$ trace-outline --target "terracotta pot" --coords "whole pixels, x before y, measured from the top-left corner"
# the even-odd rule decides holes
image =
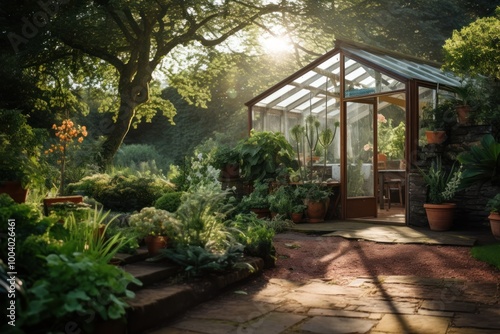
[[[302,221],[303,216],[303,212],[299,212],[301,213],[292,213],[291,216],[291,220],[295,223],[301,223]]]
[[[467,105],[459,105],[461,106],[456,106],[456,109],[458,117],[458,123],[461,125],[468,125],[470,122],[469,118],[471,110],[471,107]]]
[[[436,231],[445,231],[451,229],[453,224],[454,214],[454,210],[457,204],[451,203],[435,204],[425,203],[424,206],[429,224],[431,230]]]
[[[258,218],[262,219],[269,218],[270,216],[270,210],[266,208],[262,209],[256,208],[251,209],[251,211],[255,213],[256,213]]]
[[[428,144],[440,144],[444,142],[446,140],[447,136],[445,131],[426,131],[426,136]]]
[[[490,221],[490,225],[493,236],[498,240],[500,240],[500,214],[498,213],[491,213],[488,217],[488,218]]]
[[[3,181],[5,182],[0,182],[0,193],[5,193],[9,195],[16,203],[24,203],[26,200],[28,190],[23,188],[21,182],[15,181]]]
[[[308,200],[307,203],[307,207],[306,211],[307,217],[309,223],[314,223],[323,222],[327,212],[329,203],[329,199],[325,199],[327,200],[320,201],[316,201]]]
[[[155,255],[159,254],[160,250],[166,247],[167,245],[167,238],[164,236],[147,236],[144,238],[148,251],[149,255]]]

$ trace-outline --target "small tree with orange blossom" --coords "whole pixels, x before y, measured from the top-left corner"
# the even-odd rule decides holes
[[[78,143],[82,143],[84,139],[87,135],[87,130],[85,126],[76,126],[72,120],[68,119],[64,119],[60,125],[53,124],[52,129],[55,130],[55,134],[59,142],[56,144],[51,144],[50,148],[44,152],[47,154],[54,154],[59,156],[57,162],[60,166],[60,186],[59,191],[60,195],[63,195],[65,186],[64,181],[65,175],[65,171],[67,159],[67,153],[70,147],[74,142],[75,138]]]

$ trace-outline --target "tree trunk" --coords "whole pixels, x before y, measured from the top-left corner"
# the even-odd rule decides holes
[[[101,130],[107,135],[107,137],[102,146],[99,166],[104,169],[112,164],[114,156],[120,147],[130,128],[135,114],[136,108],[140,105],[148,101],[149,95],[149,91],[148,82],[141,84],[135,80],[130,83],[120,84],[120,106],[117,119],[115,123],[109,126],[103,125],[103,127],[108,127]]]

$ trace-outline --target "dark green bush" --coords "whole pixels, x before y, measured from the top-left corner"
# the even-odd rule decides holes
[[[154,206],[156,209],[160,209],[165,210],[171,212],[175,212],[181,204],[181,200],[182,192],[170,192],[163,194],[161,197],[156,200]]]
[[[82,180],[68,186],[73,191],[81,191],[100,202],[106,209],[117,211],[128,212],[137,211],[145,207],[152,206],[154,202],[164,194],[173,190],[173,185],[169,182],[161,177],[150,175],[134,175],[122,173],[118,173],[113,176],[106,174],[98,174],[83,178]]]

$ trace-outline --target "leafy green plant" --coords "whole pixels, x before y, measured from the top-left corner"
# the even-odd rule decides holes
[[[20,181],[24,187],[30,186],[44,186],[46,173],[48,169],[48,165],[41,157],[41,148],[48,134],[38,129],[33,129],[27,122],[27,118],[18,110],[12,110],[0,109],[0,155],[2,158],[0,161],[0,169],[2,172],[0,176],[0,181]]]
[[[330,193],[327,188],[319,183],[311,182],[313,183],[306,183],[302,185],[301,186],[305,188],[305,199],[308,200],[315,201],[319,201],[326,200],[329,196]]]
[[[272,193],[268,195],[269,208],[273,212],[286,216],[291,212],[293,204],[294,196],[293,189],[289,186],[282,185]]]
[[[145,207],[138,213],[132,214],[129,218],[129,226],[136,231],[138,237],[142,238],[150,235],[155,236],[165,236],[170,237],[173,233],[173,228],[174,218],[170,212],[152,207]]]
[[[500,213],[500,194],[498,194],[495,196],[487,202],[486,209],[490,211],[488,212]]]
[[[165,256],[179,265],[184,268],[185,273],[190,277],[197,276],[201,276],[208,273],[219,273],[234,269],[237,263],[243,265],[242,260],[242,249],[241,245],[234,245],[221,252],[213,252],[202,247],[189,245],[182,247],[177,247],[173,249],[166,249],[162,250]],[[253,270],[253,266],[247,265],[247,268]]]
[[[463,170],[461,187],[464,188],[477,184],[481,187],[483,185],[488,182],[499,187],[500,183],[500,143],[495,141],[494,137],[490,134],[483,136],[480,145],[471,147],[470,151],[459,154],[457,159],[461,164]]]
[[[429,106],[423,107],[423,113],[421,123],[421,127],[425,128],[430,131],[440,131],[438,130],[446,131],[450,129],[456,122],[456,114],[454,104],[450,101],[447,100],[442,103],[438,105],[434,108]]]
[[[251,209],[264,209],[269,208],[269,201],[268,197],[269,187],[267,183],[259,182],[255,182],[253,187],[253,191],[249,194],[244,196],[243,197],[239,205],[242,211],[248,211]]]
[[[118,211],[129,212],[141,209],[145,207],[152,206],[154,202],[165,193],[173,190],[173,185],[162,177],[153,175],[130,174],[125,172],[117,172],[113,175],[105,174],[99,174],[86,177],[78,182],[69,185],[69,191],[82,191],[88,196],[94,198],[101,203],[108,209]]]
[[[117,233],[108,238],[105,237],[107,228],[111,225],[117,216],[113,217],[105,224],[110,212],[105,212],[96,208],[92,211],[88,212],[87,218],[81,222],[77,222],[73,214],[71,212],[64,225],[68,232],[67,238],[63,240],[60,250],[61,253],[69,255],[75,252],[80,252],[85,254],[96,261],[101,261],[107,263],[115,256],[119,249],[133,241],[119,233]]]
[[[181,200],[182,192],[167,192],[155,201],[154,208],[165,210],[171,212],[175,212],[181,204]]]
[[[282,133],[265,131],[259,132],[252,130],[249,138],[239,142],[236,148],[240,153],[242,165],[242,174],[245,179],[250,181],[259,182],[266,179],[275,178],[279,166],[283,165],[287,167],[291,167],[294,153],[293,148]]]
[[[212,163],[214,167],[221,169],[227,164],[240,164],[240,152],[235,148],[233,148],[228,145],[221,145],[217,147],[217,148],[212,158]]]
[[[57,325],[64,324],[65,320],[98,315],[102,320],[124,318],[127,305],[126,300],[134,297],[134,293],[128,289],[128,285],[132,283],[140,286],[142,283],[131,275],[120,268],[95,259],[87,254],[76,252],[68,255],[60,254],[51,254],[46,257],[47,266],[46,277],[37,281],[27,291],[29,302],[27,308],[21,315],[21,326],[29,332],[43,322],[49,320],[54,330],[60,330]]]
[[[244,245],[244,254],[250,256],[260,257],[264,260],[266,267],[274,267],[276,260],[276,252],[273,241],[276,231],[269,225],[267,221],[257,218],[257,214],[251,213],[249,214],[239,214],[234,217],[232,221],[233,226],[239,231],[237,234],[237,240]]]
[[[453,198],[458,190],[460,185],[462,173],[459,167],[454,164],[448,172],[442,165],[441,159],[438,158],[432,162],[430,168],[426,170],[420,169],[419,170],[428,189],[428,203],[435,204],[440,204]]]

